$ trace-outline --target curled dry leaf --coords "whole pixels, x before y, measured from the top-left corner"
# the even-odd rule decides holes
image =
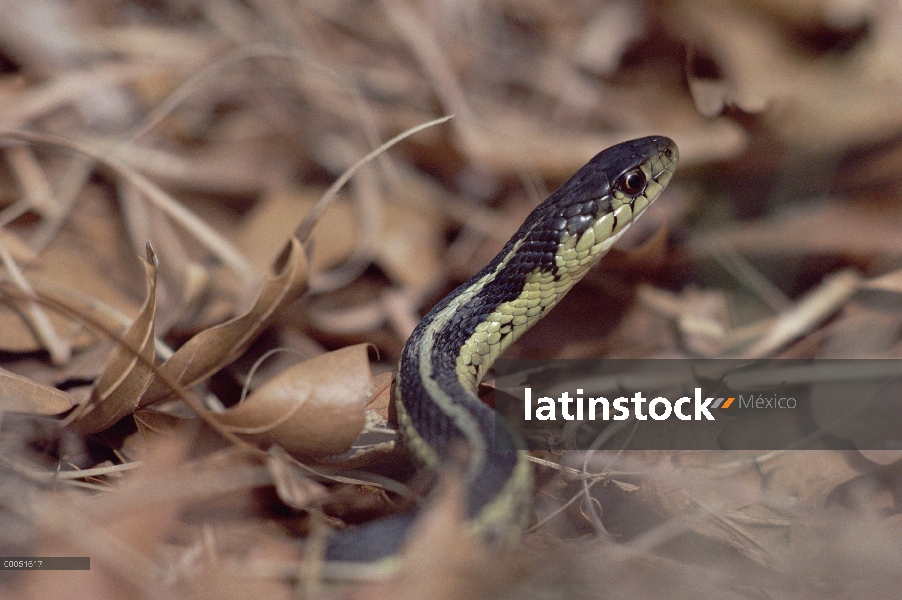
[[[359,344],[321,355],[291,367],[256,390],[240,404],[222,413],[210,415],[213,420],[244,439],[262,446],[278,445],[291,454],[303,457],[329,456],[347,451],[363,429],[365,421],[364,408],[372,379],[369,363],[367,344]]]
[[[173,356],[159,367],[159,372],[184,387],[189,388],[215,373],[236,358],[262,329],[276,309],[297,297],[306,283],[307,267],[302,247],[297,238],[292,238],[284,261],[279,271],[264,284],[255,303],[248,312],[231,320],[200,332],[183,345]],[[140,402],[142,407],[168,399],[174,391],[158,375],[152,382]]]
[[[407,449],[396,443],[389,417],[394,375],[392,371],[386,371],[373,376],[369,397],[366,403],[365,419],[366,423],[364,433],[354,442],[353,451],[331,459],[321,460],[320,463],[332,465],[345,470],[358,469],[367,469],[378,465],[395,464],[409,460]],[[391,490],[403,494],[397,490]]]
[[[148,243],[145,264],[148,294],[138,316],[119,341],[119,345],[111,355],[95,385],[89,400],[74,413],[70,427],[76,431],[87,434],[104,430],[126,415],[132,414],[138,407],[138,403],[150,380],[155,353],[154,338],[154,324],[156,312],[156,285],[157,263],[153,250]]]
[[[0,369],[0,413],[5,412],[50,416],[60,414],[70,409],[77,404],[76,399],[69,394],[53,387],[37,383],[28,378]]]

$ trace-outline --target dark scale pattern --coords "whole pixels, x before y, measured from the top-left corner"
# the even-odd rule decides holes
[[[469,338],[477,324],[485,320],[499,304],[518,298],[528,276],[538,268],[548,273],[555,270],[555,256],[559,243],[566,234],[578,235],[593,225],[597,218],[611,210],[611,187],[622,174],[638,166],[646,157],[663,151],[670,142],[666,138],[649,137],[617,145],[598,154],[533,211],[506,246],[492,262],[433,308],[414,331],[403,351],[399,374],[405,387],[401,399],[418,432],[444,459],[455,441],[465,438],[452,419],[433,405],[420,381],[417,350],[424,331],[458,294],[495,269],[517,242],[523,242],[519,250],[504,269],[503,274],[487,284],[468,304],[465,310],[455,314],[436,341],[432,358],[433,376],[458,405],[473,415],[486,439],[492,441],[495,435],[495,420],[493,411],[479,402],[472,391],[462,386],[455,371],[457,354],[462,344]],[[468,516],[473,517],[502,489],[516,463],[514,454],[489,450],[485,466],[468,493]]]

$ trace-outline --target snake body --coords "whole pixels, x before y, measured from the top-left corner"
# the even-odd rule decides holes
[[[489,543],[504,543],[518,537],[527,524],[533,479],[525,452],[499,451],[496,447],[524,447],[518,435],[504,425],[497,425],[495,412],[478,400],[477,385],[500,354],[549,311],[628,229],[668,185],[679,157],[676,145],[666,137],[653,136],[620,143],[597,154],[530,214],[499,254],[487,266],[439,302],[416,327],[402,352],[395,397],[400,433],[411,452],[426,468],[435,469],[466,449],[466,515],[474,531]],[[373,556],[394,553],[410,519],[405,517],[369,528],[369,539],[356,539],[356,549],[382,543],[384,552],[375,550]],[[500,441],[495,436],[510,436]]]

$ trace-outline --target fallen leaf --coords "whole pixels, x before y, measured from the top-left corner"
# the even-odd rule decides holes
[[[156,311],[156,285],[157,263],[153,250],[148,243],[147,250],[147,260],[145,264],[148,294],[137,318],[122,336],[120,345],[114,350],[95,385],[90,399],[75,412],[69,427],[77,432],[87,434],[103,431],[123,417],[131,414],[137,409],[139,401],[150,380],[155,352],[154,326]]]
[[[37,383],[28,378],[10,372],[0,368],[0,412],[20,413],[35,415],[58,415],[70,409],[77,404],[76,399],[69,394],[55,388]]]
[[[378,263],[390,275],[392,279],[420,293],[430,289],[439,279],[442,271],[441,250],[442,235],[441,228],[441,220],[430,210],[395,201],[387,201],[384,208],[383,233],[379,236]]]
[[[293,455],[301,457],[329,456],[347,451],[363,429],[365,421],[364,408],[372,380],[369,364],[368,344],[359,344],[317,356],[288,369],[271,379],[251,394],[241,403],[221,413],[210,414],[209,418],[244,439],[263,447],[276,444]]]
[[[388,422],[390,414],[392,410],[391,403],[392,390],[395,384],[395,374],[390,371],[386,371],[377,375],[373,379],[373,393],[367,403],[367,410],[376,413],[383,422]]]
[[[189,388],[215,373],[240,355],[267,323],[269,318],[280,306],[297,298],[306,282],[306,263],[301,245],[297,238],[291,238],[288,253],[280,270],[264,284],[256,301],[249,311],[238,317],[200,332],[183,345],[173,356],[160,366],[158,370],[162,375],[154,378],[140,402],[142,407],[168,399],[174,392],[164,382],[166,378],[176,382],[184,388]]]
[[[852,465],[849,459],[853,454],[840,451],[831,451],[809,450],[811,451],[781,452],[775,453],[768,461],[759,461],[763,477],[764,489],[771,498],[784,498],[792,504],[786,508],[801,508],[820,509],[825,505],[827,498],[836,487],[851,480],[860,474]]]
[[[178,426],[186,421],[187,417],[182,415],[172,414],[151,409],[139,410],[134,413],[135,422],[138,428],[138,432],[146,436],[170,435],[178,431]]]
[[[97,249],[112,246],[99,235],[94,235],[94,221],[103,215],[97,215],[89,207],[81,217],[91,225],[85,227],[89,232],[79,231],[86,239],[75,239],[74,234],[65,230],[54,243],[43,252],[35,263],[25,265],[24,273],[38,297],[42,297],[41,290],[53,290],[55,295],[69,297],[71,303],[79,298],[90,298],[99,300],[123,314],[134,314],[139,306],[115,283],[118,277],[109,275],[109,258],[104,251]],[[17,353],[34,352],[41,350],[42,346],[32,331],[17,312],[4,307],[0,311],[0,350]],[[93,332],[74,327],[71,318],[48,310],[51,326],[76,350],[95,343],[97,339]]]
[[[312,209],[322,192],[308,188],[276,192],[264,197],[255,210],[244,219],[237,243],[242,252],[259,268],[265,268],[279,252],[281,240],[289,238],[296,228],[301,217]],[[338,198],[329,205],[312,230],[310,240],[312,251],[310,267],[318,273],[341,264],[352,254],[358,234],[354,207],[346,199]]]
[[[830,255],[835,254],[862,257],[884,256],[895,258],[901,254],[897,224],[902,216],[902,211],[896,203],[857,201],[853,202],[846,197],[815,204],[788,207],[765,219],[755,222],[736,224],[697,237],[690,247],[698,256],[710,256],[722,253],[724,245],[749,257],[762,256],[776,256],[783,260],[796,260],[799,256],[823,254]],[[867,233],[867,235],[849,235],[850,231]]]

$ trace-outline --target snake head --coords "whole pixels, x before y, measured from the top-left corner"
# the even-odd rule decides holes
[[[564,235],[579,236],[611,214],[614,220],[610,232],[604,232],[605,226],[595,233],[600,242],[598,233],[604,233],[604,237],[623,231],[654,201],[670,180],[678,160],[678,151],[674,141],[662,136],[651,136],[621,143],[605,150],[595,156],[556,191],[546,203],[554,212],[555,228]]]

